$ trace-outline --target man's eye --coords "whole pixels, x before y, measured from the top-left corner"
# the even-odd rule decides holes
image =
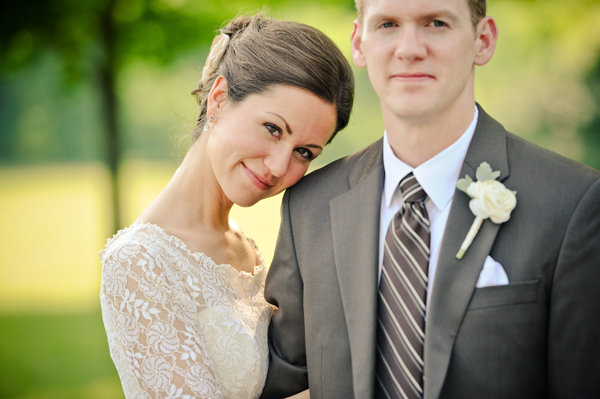
[[[264,125],[270,134],[276,137],[280,137],[281,135],[281,129],[277,126],[273,124],[269,123],[265,123]]]
[[[381,28],[391,28],[395,26],[396,25],[392,22],[385,22],[380,25]]]
[[[444,22],[440,20],[433,20],[432,23],[433,26],[436,27],[444,27],[448,25]]]
[[[312,151],[311,152],[308,148],[300,147],[302,148],[297,148],[296,151],[300,156],[306,160],[310,161],[314,159],[314,155]]]

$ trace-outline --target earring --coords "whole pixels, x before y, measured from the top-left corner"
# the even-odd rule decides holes
[[[208,119],[205,125],[203,130],[206,131],[210,130],[209,129],[209,126],[212,121],[214,121],[216,115],[212,114],[208,117]]]

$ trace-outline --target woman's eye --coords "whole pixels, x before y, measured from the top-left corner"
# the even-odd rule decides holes
[[[281,129],[277,126],[273,124],[269,123],[265,123],[264,125],[269,133],[273,136],[278,137],[282,136],[281,135]]]
[[[306,160],[310,161],[314,159],[315,157],[312,151],[311,152],[308,148],[300,147],[302,148],[297,148],[296,151],[300,156]]]

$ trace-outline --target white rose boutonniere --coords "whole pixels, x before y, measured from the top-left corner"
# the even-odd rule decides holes
[[[458,181],[457,188],[464,192],[472,198],[469,204],[470,209],[476,217],[456,256],[457,260],[462,258],[477,234],[484,220],[488,218],[494,223],[498,224],[503,223],[509,220],[511,212],[516,207],[516,191],[509,190],[503,184],[496,180],[500,174],[499,170],[494,172],[487,162],[482,162],[476,170],[476,182],[468,175]]]

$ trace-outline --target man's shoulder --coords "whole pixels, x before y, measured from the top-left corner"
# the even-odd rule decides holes
[[[532,142],[505,129],[503,125],[488,114],[480,107],[480,117],[476,133],[480,134],[475,152],[479,154],[483,153],[489,155],[491,150],[487,147],[501,144],[506,145],[507,165],[510,169],[510,179],[517,179],[524,182],[533,182],[532,186],[538,186],[539,184],[550,185],[565,183],[569,186],[576,186],[585,187],[600,179],[600,171],[552,151]],[[474,136],[472,146],[476,138]],[[487,138],[482,140],[482,136]]]
[[[382,163],[382,139],[379,139],[353,154],[344,157],[336,160],[306,175],[294,188],[295,191],[307,189],[315,189],[319,187],[327,187],[331,189],[332,185],[337,186],[337,185],[347,187],[351,175],[357,173],[367,173],[374,167]],[[360,179],[360,175],[356,178]]]
[[[519,164],[521,170],[531,176],[538,176],[542,179],[546,179],[568,183],[571,185],[578,185],[582,184],[586,186],[600,179],[600,171],[550,150],[542,147],[510,132],[507,132],[507,143],[509,158],[510,161]]]
[[[376,170],[382,169],[382,140],[380,139],[357,152],[332,162],[310,173],[304,177],[295,185],[287,190],[284,196],[284,202],[292,203],[305,211],[309,208],[314,211],[328,208],[330,200],[349,191],[351,187]]]

